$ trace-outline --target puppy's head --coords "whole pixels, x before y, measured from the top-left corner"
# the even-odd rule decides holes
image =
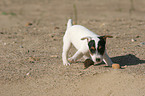
[[[107,36],[93,37],[85,37],[80,40],[83,40],[87,39],[88,45],[89,50],[91,58],[92,58],[93,62],[97,63],[101,63],[103,59],[103,56],[105,52],[106,47],[105,49],[106,42],[106,38],[111,38],[114,36],[110,36],[106,35]]]

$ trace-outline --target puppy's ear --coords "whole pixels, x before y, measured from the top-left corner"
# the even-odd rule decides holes
[[[110,35],[106,35],[103,37],[108,38],[112,38],[114,37]]]
[[[106,38],[113,38],[113,36],[109,35],[103,35],[105,36],[100,36],[100,38],[103,38],[106,42]]]
[[[88,36],[89,37],[84,37],[80,39],[83,40],[87,39],[88,43],[91,39],[92,41],[92,38]]]

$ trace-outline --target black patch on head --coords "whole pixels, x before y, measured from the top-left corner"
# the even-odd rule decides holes
[[[91,42],[90,40],[88,44],[89,48],[89,49],[92,54],[96,52],[95,43],[94,39],[93,41],[92,39]]]
[[[97,49],[99,54],[103,55],[105,51],[105,47],[106,41],[103,37],[102,35],[101,37],[97,37],[101,40],[99,40]]]

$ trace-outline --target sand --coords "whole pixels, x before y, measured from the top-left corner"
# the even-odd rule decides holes
[[[145,0],[87,0],[89,1],[83,0],[34,0],[29,1],[23,0],[1,0],[0,5],[0,96],[145,96],[145,57],[144,53],[145,49],[145,37],[145,10],[144,8],[145,4]],[[84,69],[84,59],[80,59],[77,63],[74,63],[69,66],[65,66],[62,64],[62,60],[61,56],[62,52],[62,39],[66,29],[66,23],[69,18],[73,19],[75,24],[79,24],[84,26],[99,35],[113,35],[113,38],[107,39],[107,51],[109,55],[113,62],[121,65],[121,69],[114,69],[111,67],[106,67],[104,63],[93,65],[86,69]],[[69,53],[69,57],[73,55],[77,51],[73,46]]]

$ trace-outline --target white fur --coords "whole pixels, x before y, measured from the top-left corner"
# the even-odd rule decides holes
[[[110,66],[112,65],[112,61],[111,60],[107,54],[105,50],[105,52],[103,56],[101,56],[96,50],[96,53],[92,55],[89,53],[88,42],[91,38],[92,41],[92,39],[94,40],[96,44],[95,44],[97,48],[98,43],[99,39],[96,37],[99,37],[99,35],[97,35],[91,31],[84,27],[80,25],[72,25],[72,21],[73,20],[69,19],[67,24],[67,28],[65,34],[63,38],[63,49],[62,56],[63,64],[66,65],[70,65],[70,63],[75,62],[75,61],[83,56],[86,59],[91,58],[94,62],[98,63],[102,62],[102,59],[106,64],[106,65]],[[70,48],[70,47],[72,43],[77,50],[78,50],[72,57],[67,60],[67,55],[69,54],[67,54]],[[101,60],[100,62],[96,62],[96,58],[100,58]],[[83,39],[86,38],[88,39]]]

